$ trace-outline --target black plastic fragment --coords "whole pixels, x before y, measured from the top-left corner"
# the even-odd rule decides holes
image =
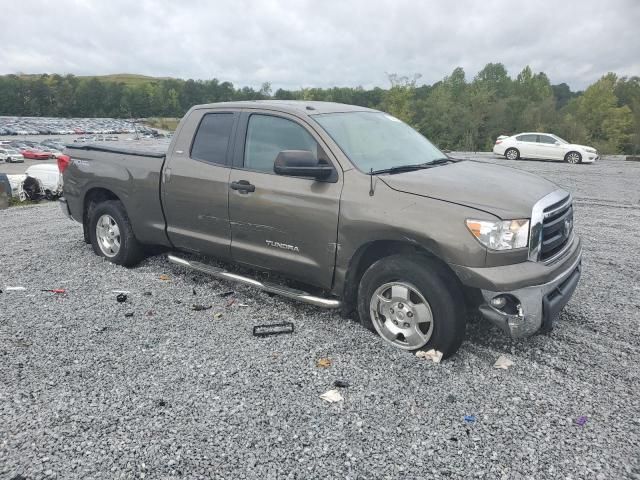
[[[210,305],[203,305],[195,304],[192,306],[192,310],[197,311],[202,311],[207,310],[212,308],[212,306]]]
[[[116,299],[118,303],[121,303],[126,302],[127,298],[127,295],[123,293],[121,293],[117,295]]]
[[[265,324],[261,325],[257,325],[253,327],[253,335],[259,337],[264,337],[273,335],[290,334],[294,332],[294,324],[291,322],[280,322],[282,323]]]
[[[341,380],[340,381],[339,379],[334,381],[334,386],[338,388],[348,388],[350,385],[347,381]]]
[[[134,316],[134,313],[132,312],[127,312],[126,314],[125,312],[125,317],[129,318]]]
[[[226,291],[219,294],[222,297],[226,297],[234,294],[236,292],[232,290],[229,291]]]

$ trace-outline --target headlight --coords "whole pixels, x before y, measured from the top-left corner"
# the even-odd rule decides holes
[[[528,243],[529,229],[529,219],[524,219],[501,221],[474,220],[468,219],[466,222],[467,227],[476,238],[483,244],[490,249],[495,250],[506,250],[527,247]]]
[[[584,149],[586,152],[593,153],[597,153],[596,149],[590,148],[586,148]]]

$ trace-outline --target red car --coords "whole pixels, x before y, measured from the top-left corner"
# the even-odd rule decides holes
[[[40,160],[46,160],[50,158],[50,154],[46,152],[39,151],[31,149],[26,149],[21,152],[24,158]]]

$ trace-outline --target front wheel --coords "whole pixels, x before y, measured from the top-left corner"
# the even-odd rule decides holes
[[[97,205],[91,210],[90,227],[90,238],[93,249],[96,254],[105,257],[110,261],[116,264],[126,266],[132,266],[138,263],[143,257],[143,249],[135,237],[125,209],[120,201],[110,200]]]
[[[567,153],[565,157],[565,161],[571,164],[576,164],[581,163],[582,159],[580,153],[573,151],[568,153]]]
[[[443,352],[443,359],[455,353],[464,339],[465,327],[464,303],[459,290],[451,274],[433,260],[419,255],[394,255],[382,259],[373,264],[364,274],[360,283],[358,294],[358,311],[361,323],[369,329],[376,332],[387,342],[398,348],[409,351],[435,349]]]

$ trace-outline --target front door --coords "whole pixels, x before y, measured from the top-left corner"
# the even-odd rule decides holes
[[[228,185],[234,130],[239,114],[234,112],[197,110],[191,113],[181,130],[186,132],[195,131],[192,143],[190,135],[179,135],[176,143],[168,154],[168,159],[163,178],[163,203],[167,226],[168,237],[175,247],[227,260],[230,256],[231,231],[228,216]]]
[[[335,261],[340,196],[342,185],[342,172],[338,169],[333,178],[327,181],[277,175],[274,171],[274,162],[279,152],[285,150],[307,150],[336,167],[338,162],[327,155],[328,150],[310,126],[300,119],[286,114],[267,112],[246,112],[242,114],[238,133],[239,143],[237,149],[238,153],[229,180],[229,213],[232,235],[231,254],[235,261],[265,269],[283,272],[304,282],[326,288],[331,286]]]
[[[561,146],[556,144],[557,140],[550,136],[546,135],[538,135],[537,150],[538,156],[541,158],[553,160],[559,159],[563,158]]]

